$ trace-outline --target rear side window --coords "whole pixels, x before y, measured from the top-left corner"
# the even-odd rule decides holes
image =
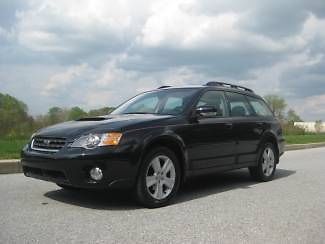
[[[265,103],[265,102],[260,99],[248,96],[247,97],[248,101],[250,105],[251,105],[254,111],[257,116],[267,117],[269,116],[273,116],[272,112],[270,110]]]
[[[232,117],[240,117],[253,116],[254,114],[245,96],[241,94],[230,92],[226,92],[227,97],[229,102],[230,108],[230,113]]]

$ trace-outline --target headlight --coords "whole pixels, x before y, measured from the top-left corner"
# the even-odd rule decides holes
[[[82,136],[73,142],[70,147],[79,147],[88,149],[92,149],[99,146],[114,146],[118,145],[122,136],[122,133],[112,132],[113,133],[95,134],[91,134],[84,136]]]

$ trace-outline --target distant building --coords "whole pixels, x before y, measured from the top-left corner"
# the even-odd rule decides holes
[[[315,125],[316,122],[294,122],[294,126],[299,127],[305,129],[306,132],[316,132]],[[323,122],[321,128],[320,132],[325,132],[325,122]]]

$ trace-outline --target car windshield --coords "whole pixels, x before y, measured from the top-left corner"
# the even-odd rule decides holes
[[[150,114],[173,115],[177,115],[182,113],[187,106],[190,101],[192,96],[198,89],[192,88],[187,88],[185,89],[173,89],[159,90],[147,92],[138,95],[124,103],[114,110],[111,114]]]

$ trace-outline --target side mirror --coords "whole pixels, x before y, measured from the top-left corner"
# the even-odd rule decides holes
[[[214,106],[210,106],[206,105],[207,106],[201,106],[196,108],[196,114],[201,117],[208,117],[206,118],[211,117],[222,116],[222,112],[215,107]]]

